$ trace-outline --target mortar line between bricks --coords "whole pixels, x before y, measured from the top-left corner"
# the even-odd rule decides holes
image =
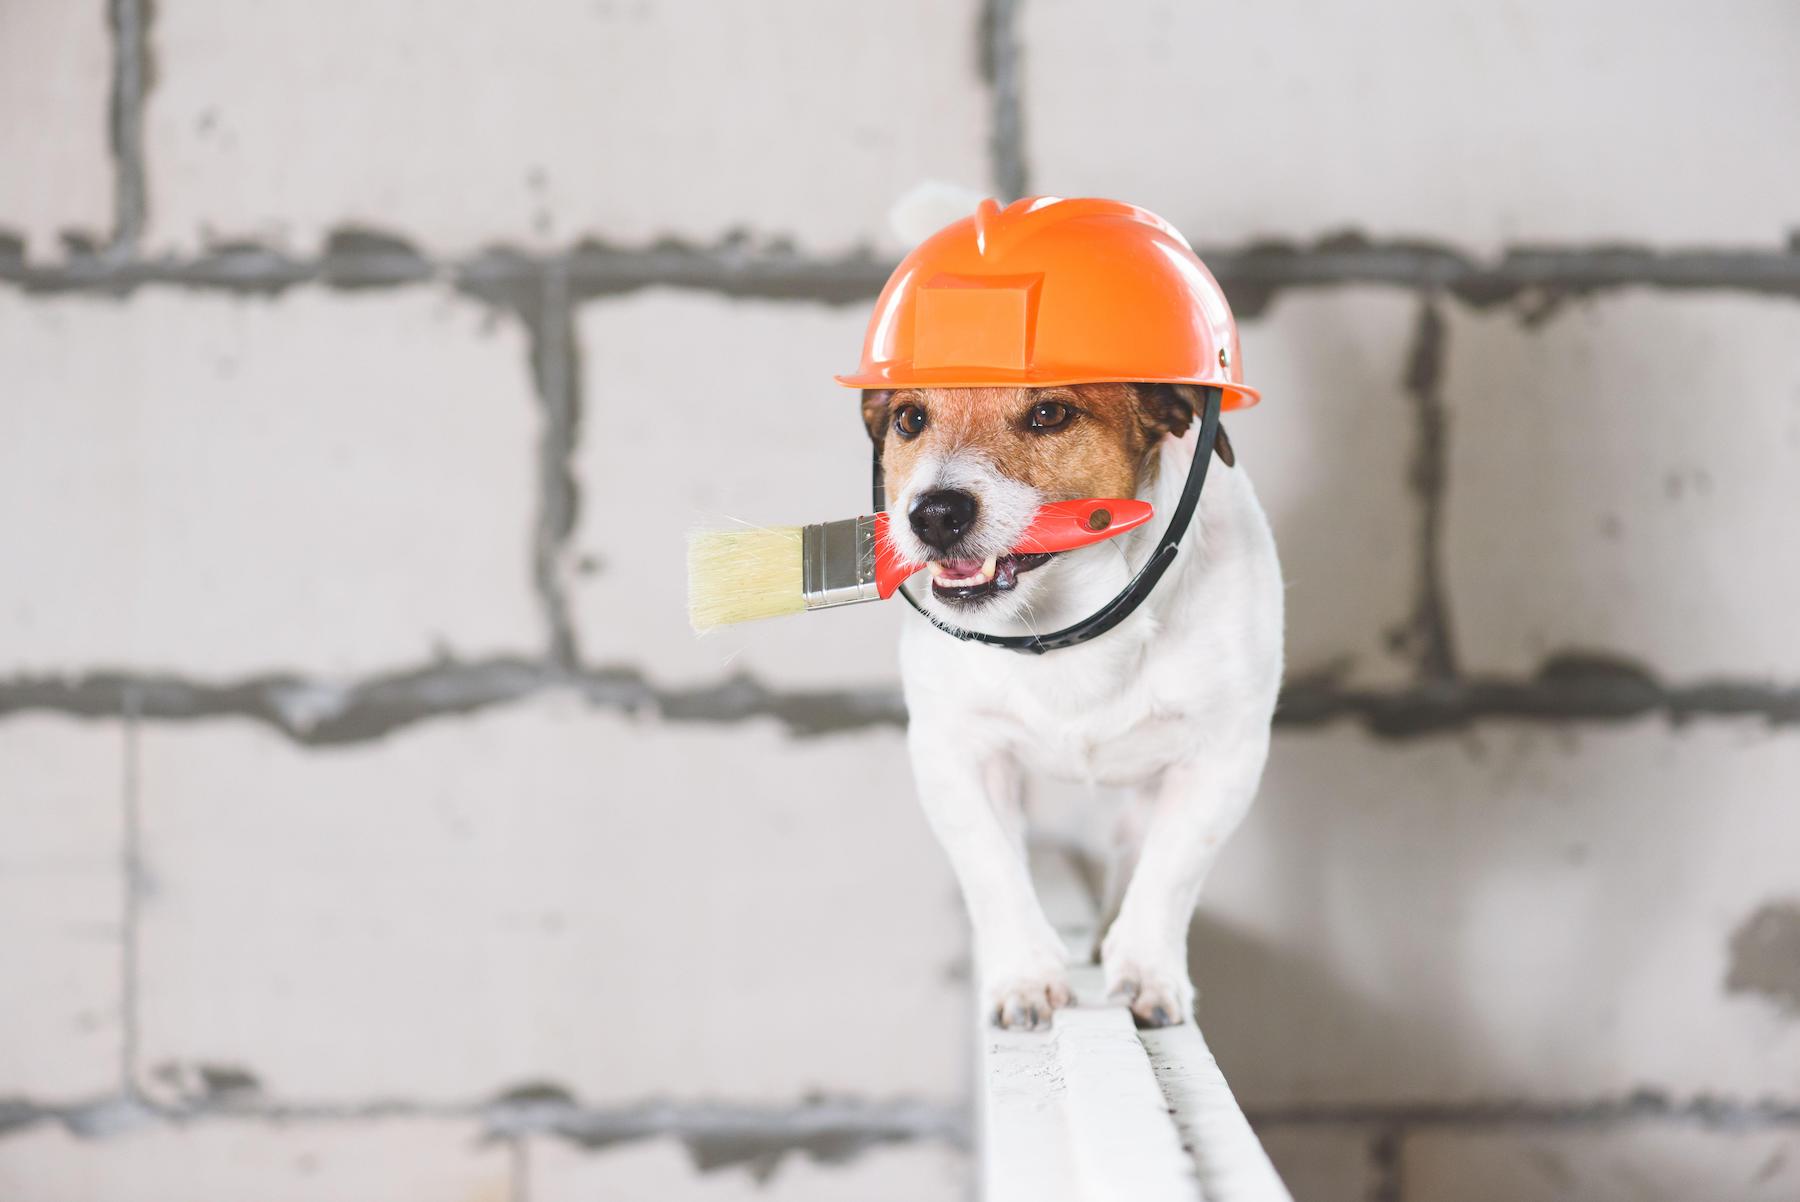
[[[1565,1101],[1495,1099],[1448,1103],[1354,1103],[1252,1107],[1245,1113],[1259,1129],[1343,1126],[1372,1128],[1377,1133],[1400,1131],[1409,1134],[1420,1128],[1501,1128],[1508,1127],[1571,1128],[1610,1126],[1642,1122],[1682,1124],[1721,1130],[1800,1129],[1800,1099],[1768,1098],[1750,1100],[1701,1094],[1679,1099],[1657,1090],[1643,1089],[1627,1095]]]
[[[1406,1130],[1399,1125],[1385,1125],[1370,1134],[1367,1151],[1374,1180],[1368,1195],[1369,1202],[1404,1202],[1403,1159]]]
[[[890,1141],[937,1140],[965,1147],[970,1139],[970,1115],[964,1105],[907,1099],[831,1096],[788,1105],[658,1099],[610,1106],[583,1106],[552,1088],[524,1091],[483,1102],[431,1102],[395,1098],[329,1102],[284,1102],[239,1089],[179,1103],[156,1103],[137,1096],[106,1096],[71,1104],[38,1103],[26,1098],[0,1099],[0,1139],[41,1123],[58,1123],[81,1138],[103,1138],[160,1123],[186,1126],[214,1122],[329,1125],[384,1120],[476,1122],[494,1140],[553,1135],[592,1149],[663,1135],[691,1141],[755,1141],[769,1147],[799,1147],[837,1135]],[[1448,1103],[1368,1103],[1251,1107],[1246,1115],[1258,1130],[1333,1127],[1413,1134],[1422,1129],[1500,1130],[1505,1129],[1574,1130],[1640,1125],[1683,1126],[1715,1131],[1800,1130],[1800,1098],[1750,1100],[1703,1095],[1680,1099],[1646,1089],[1629,1095],[1565,1101],[1498,1099]]]
[[[352,290],[403,287],[446,277],[473,292],[536,281],[553,268],[567,273],[571,304],[663,286],[749,298],[844,305],[865,303],[878,294],[894,264],[862,252],[822,258],[743,238],[705,247],[671,241],[637,249],[587,241],[556,255],[534,256],[501,248],[458,260],[430,260],[397,234],[340,228],[329,238],[322,256],[298,259],[251,242],[218,246],[198,257],[145,260],[76,253],[56,264],[26,264],[22,240],[0,232],[0,278],[30,293],[92,293],[119,296],[150,285],[268,296],[307,283]],[[1433,291],[1476,309],[1526,302],[1522,315],[1535,324],[1550,319],[1564,300],[1631,288],[1773,296],[1800,300],[1800,247],[1668,249],[1606,245],[1510,248],[1487,260],[1446,245],[1404,240],[1376,242],[1351,234],[1306,243],[1265,241],[1235,246],[1201,246],[1201,253],[1230,296],[1239,318],[1254,319],[1283,291],[1352,286],[1374,286]]]
[[[539,456],[539,513],[534,538],[533,580],[543,610],[550,641],[550,660],[561,667],[578,663],[578,651],[562,569],[567,542],[574,529],[579,493],[572,466],[578,426],[577,381],[578,370],[567,274],[554,265],[544,272],[536,322],[531,323],[537,382],[544,423]]]
[[[1448,331],[1435,295],[1428,292],[1420,297],[1417,321],[1402,383],[1404,392],[1411,398],[1415,449],[1408,475],[1418,520],[1413,609],[1401,638],[1420,677],[1426,681],[1451,680],[1457,675],[1452,634],[1442,567],[1442,517],[1447,491],[1447,411],[1440,390],[1448,352]]]
[[[541,660],[495,659],[440,663],[344,683],[285,672],[225,682],[195,681],[169,675],[100,672],[78,676],[20,676],[0,680],[0,720],[10,713],[49,712],[90,717],[123,716],[130,705],[143,721],[191,721],[232,717],[256,721],[305,746],[329,746],[371,741],[414,724],[493,708],[554,689],[576,692],[594,708],[632,715],[655,714],[667,722],[722,725],[770,719],[794,736],[811,737],[904,726],[905,711],[898,687],[886,684],[809,689],[774,687],[746,674],[688,686],[656,686],[637,668],[625,666],[567,668]],[[1800,727],[1800,685],[1721,679],[1674,686],[1627,662],[1593,656],[1564,655],[1551,659],[1529,678],[1472,677],[1378,689],[1347,688],[1327,678],[1293,678],[1284,685],[1275,725],[1282,728],[1307,728],[1338,721],[1359,722],[1377,736],[1400,739],[1459,731],[1486,720],[1616,722],[1657,715],[1677,724],[1703,719],[1758,718],[1773,728]]]
[[[122,887],[120,954],[121,1094],[127,1098],[138,1098],[138,1061],[140,1045],[139,1008],[139,935],[142,892],[141,805],[141,765],[140,742],[142,719],[139,689],[129,685],[122,693],[123,726],[122,819],[120,844]]]
[[[114,172],[114,228],[105,255],[111,261],[127,261],[135,254],[141,238],[146,209],[146,179],[142,145],[143,105],[146,82],[148,0],[108,0],[108,16],[112,40],[113,64],[108,115],[109,146]]]
[[[480,1126],[485,1138],[522,1145],[529,1136],[554,1136],[591,1150],[657,1137],[679,1138],[704,1160],[717,1164],[797,1150],[826,1152],[835,1160],[879,1143],[937,1141],[964,1148],[970,1144],[970,1114],[961,1104],[847,1095],[813,1097],[796,1104],[747,1104],[724,1101],[651,1100],[605,1107],[580,1105],[555,1088],[534,1088],[484,1102],[430,1102],[395,1099],[326,1103],[284,1103],[241,1090],[173,1103],[158,1103],[136,1096],[109,1096],[66,1105],[39,1104],[27,1099],[0,1099],[0,1139],[43,1123],[56,1123],[85,1140],[137,1132],[147,1125],[166,1124],[185,1128],[212,1122],[328,1125],[377,1121],[466,1121]]]
[[[980,11],[982,74],[990,92],[990,127],[989,136],[990,174],[1001,199],[1009,202],[1029,194],[1029,177],[1024,140],[1022,85],[1023,53],[1017,27],[1021,0],[984,0]]]

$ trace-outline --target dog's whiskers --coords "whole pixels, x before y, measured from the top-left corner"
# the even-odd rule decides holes
[[[1041,633],[1035,620],[1035,607],[1025,597],[1019,597],[1019,603],[1021,610],[1020,616],[1034,637],[1041,637]]]

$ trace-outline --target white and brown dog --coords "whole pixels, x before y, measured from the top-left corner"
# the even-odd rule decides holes
[[[1132,799],[1118,816],[1103,912],[1111,919],[1100,948],[1108,990],[1126,1000],[1141,1025],[1184,1022],[1195,1002],[1186,953],[1188,926],[1207,872],[1253,801],[1264,764],[1282,669],[1282,581],[1269,525],[1221,430],[1200,508],[1172,568],[1143,605],[1119,626],[1091,642],[1034,656],[956,640],[920,621],[908,622],[901,651],[913,770],[928,820],[950,858],[972,920],[984,1004],[1001,1027],[1037,1028],[1070,1001],[1065,948],[1037,901],[1025,860],[1023,785],[1026,773],[1127,788]],[[946,624],[991,634],[1048,632],[1084,618],[1121,590],[1160,538],[1192,463],[1199,390],[1185,385],[1101,383],[1052,388],[932,388],[864,391],[864,420],[883,453],[894,541],[907,558],[930,565],[921,605]],[[1133,495],[1156,506],[1151,524],[1116,539],[1055,556],[1007,555],[1042,502]]]

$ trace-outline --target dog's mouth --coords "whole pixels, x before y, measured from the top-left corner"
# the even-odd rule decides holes
[[[1029,553],[990,557],[986,560],[960,559],[931,560],[928,564],[934,596],[940,600],[960,604],[974,601],[1009,591],[1016,587],[1018,575],[1042,565],[1054,557],[1052,553]]]

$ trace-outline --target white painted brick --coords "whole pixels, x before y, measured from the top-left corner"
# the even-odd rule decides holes
[[[1656,721],[1561,730],[1493,723],[1463,737],[1385,744],[1349,728],[1279,735],[1260,799],[1208,886],[1191,953],[1204,1030],[1245,1106],[1619,1097],[1645,1087],[1679,1098],[1708,1094],[1745,1099],[1790,1092],[1800,1066],[1800,1025],[1771,998],[1727,991],[1732,937],[1768,900],[1794,894],[1794,847],[1800,844],[1800,738],[1752,724],[1718,723],[1676,732]]]
[[[383,1202],[507,1202],[514,1199],[508,1150],[499,1143],[484,1143],[473,1124],[433,1120],[372,1120],[302,1124],[223,1118],[188,1125],[151,1127],[93,1140],[79,1139],[52,1125],[0,1139],[0,1196],[39,1202],[225,1202],[346,1202],[357,1199],[379,1199]]]
[[[122,830],[125,778],[124,736],[119,723],[20,714],[0,723],[0,1024],[0,1097],[27,1097],[39,1102],[75,1101],[115,1091],[119,1085],[121,1045],[121,924],[123,911]]]
[[[261,728],[238,722],[148,729],[143,736],[144,849],[158,889],[143,911],[142,1062],[242,1066],[279,1098],[482,1098],[527,1082],[549,1081],[596,1105],[668,1095],[789,1103],[816,1092],[945,1099],[961,1094],[966,1067],[965,933],[954,885],[911,797],[899,734],[890,731],[793,744],[762,722],[724,728],[643,726],[560,698],[404,730],[378,743],[307,753]]]
[[[1274,526],[1286,581],[1288,675],[1296,677],[1331,670],[1357,683],[1391,683],[1404,675],[1408,666],[1389,636],[1408,620],[1418,571],[1419,515],[1407,482],[1416,439],[1411,405],[1403,386],[1416,318],[1416,303],[1390,292],[1349,290],[1279,298],[1265,315],[1242,325],[1246,373],[1266,398],[1257,408],[1229,416],[1225,426]]]
[[[112,227],[113,178],[108,146],[107,107],[110,86],[111,60],[104,5],[72,3],[10,3],[0,6],[0,158],[0,232],[22,236],[32,257],[44,258],[55,252],[57,236],[67,231],[100,243]]]
[[[1153,0],[1097,5],[1068,0],[1022,5],[1028,157],[1034,188],[1049,193],[1119,195],[1159,211],[1200,243],[1270,235],[1306,238],[1352,226],[1374,235],[1441,238],[1480,248],[1503,242],[1616,240],[1777,244],[1795,227],[1800,180],[1800,75],[1795,72],[1792,10],[1779,0],[1734,9],[1728,21],[1703,4],[1571,4],[1550,0],[1472,7],[1413,0],[1372,9],[1282,0],[1252,5],[1202,5]]]
[[[794,526],[869,512],[870,443],[860,418],[858,393],[834,383],[832,374],[855,365],[868,307],[738,302],[700,294],[660,290],[585,307],[580,318],[584,405],[576,468],[581,490],[580,522],[572,545],[594,569],[573,580],[574,611],[584,656],[588,661],[647,663],[662,681],[711,681],[740,670],[786,685],[877,684],[896,680],[899,622],[915,619],[898,599],[726,629],[696,639],[685,616],[685,537],[695,527],[725,528],[737,522]]]
[[[1367,1202],[1377,1196],[1378,1175],[1368,1128],[1306,1126],[1281,1126],[1257,1131],[1291,1196],[1299,1202]]]
[[[1402,1171],[1407,1202],[1542,1202],[1578,1198],[1586,1202],[1693,1202],[1697,1199],[1730,1199],[1734,1202],[1789,1202],[1800,1195],[1800,1136],[1792,1131],[1718,1131],[1644,1123],[1621,1129],[1546,1131],[1507,1129],[1485,1131],[1425,1130],[1406,1138]]]
[[[1624,654],[1673,679],[1726,675],[1790,679],[1800,674],[1800,636],[1794,629],[1794,598],[1800,595],[1800,543],[1792,527],[1800,496],[1800,310],[1787,303],[1637,293],[1575,306],[1539,330],[1525,331],[1508,317],[1452,314],[1444,392],[1450,415],[1445,560],[1455,633],[1465,666],[1476,671],[1531,672],[1549,654],[1573,648]]]
[[[977,71],[977,0],[888,0],[878,5],[799,0],[744,6],[685,0],[554,0],[521,12],[484,3],[424,0],[353,7],[322,23],[307,0],[244,7],[225,0],[170,0],[156,10],[157,86],[149,98],[146,129],[153,245],[186,248],[219,237],[253,237],[304,250],[342,223],[394,228],[448,254],[497,241],[557,245],[588,235],[637,244],[668,234],[708,242],[743,227],[828,251],[883,238],[888,207],[924,177],[981,186],[986,180],[987,99]]]
[[[873,1147],[841,1164],[823,1164],[798,1153],[783,1156],[766,1180],[759,1180],[760,1167],[730,1166],[701,1171],[677,1141],[664,1140],[613,1147],[594,1154],[555,1140],[537,1140],[529,1148],[532,1202],[583,1202],[601,1198],[658,1199],[667,1202],[789,1202],[957,1202],[969,1196],[970,1169],[966,1155],[937,1143]]]
[[[9,468],[0,475],[0,512],[22,516],[0,526],[0,672],[127,667],[219,676],[281,668],[345,674],[416,664],[444,651],[462,656],[536,651],[545,637],[529,580],[539,424],[522,332],[471,302],[422,289],[367,296],[302,290],[271,300],[146,290],[124,305],[107,299],[0,296],[0,440]]]

